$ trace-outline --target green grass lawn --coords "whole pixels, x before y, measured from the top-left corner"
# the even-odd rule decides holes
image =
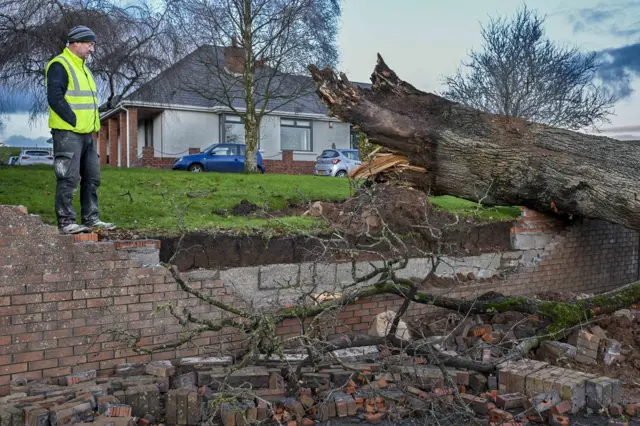
[[[273,218],[261,218],[214,214],[222,209],[230,210],[244,199],[269,211],[279,210],[310,200],[339,201],[349,197],[352,190],[348,179],[327,178],[308,175],[288,175],[272,174],[256,175],[207,173],[199,174],[166,170],[142,169],[115,169],[106,167],[102,169],[102,184],[99,190],[100,213],[103,220],[116,222],[121,229],[134,229],[145,234],[174,234],[179,232],[180,226],[190,231],[210,231],[218,229],[225,229],[243,233],[270,232],[274,234],[294,234],[300,232],[319,232],[323,230],[321,222],[312,218],[296,216]],[[33,214],[41,215],[46,223],[55,224],[54,209],[55,177],[51,166],[0,166],[0,204],[23,205]],[[478,208],[477,204],[452,197],[433,197],[432,201],[439,207],[466,215],[476,214],[482,218],[500,219],[518,215],[517,208]],[[79,215],[79,190],[75,195],[74,202]]]
[[[256,230],[271,230],[277,233],[291,233],[294,228],[307,231],[319,230],[320,222],[308,217],[288,217],[272,219],[220,215],[212,213],[221,209],[229,210],[244,199],[268,210],[279,210],[306,200],[338,201],[350,197],[349,180],[322,177],[269,174],[259,175],[204,173],[199,174],[166,170],[140,169],[114,169],[106,167],[102,169],[102,182],[99,192],[101,218],[106,221],[114,221],[122,228],[135,229],[152,233],[172,234],[178,231],[178,220],[189,230],[231,229],[250,233]],[[54,209],[55,179],[51,166],[0,167],[0,204],[23,205],[33,214],[41,215],[44,221],[51,224],[55,223]],[[74,203],[79,214],[79,190],[75,195]]]
[[[484,206],[479,206],[478,203],[446,195],[444,196],[430,197],[430,201],[438,208],[452,212],[462,216],[471,216],[483,219],[494,220],[504,220],[519,217],[521,208],[512,206],[498,206],[494,207]]]

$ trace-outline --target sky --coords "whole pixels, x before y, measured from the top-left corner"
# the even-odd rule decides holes
[[[376,54],[380,53],[388,65],[404,80],[424,91],[443,91],[442,79],[447,75],[453,74],[472,48],[481,48],[481,25],[488,22],[491,16],[512,16],[520,5],[526,4],[547,17],[545,28],[550,39],[565,44],[574,45],[583,50],[602,52],[610,63],[604,71],[608,82],[614,83],[623,97],[615,106],[615,115],[603,129],[606,135],[623,138],[640,138],[640,18],[640,0],[622,0],[606,2],[595,0],[567,0],[560,5],[556,0],[532,0],[521,2],[510,0],[394,0],[343,0],[343,12],[338,40],[340,56],[339,70],[344,71],[351,80],[368,82],[376,60]],[[25,114],[11,116],[4,129],[4,135],[20,134],[31,137],[49,136],[45,117],[34,127],[28,127]]]

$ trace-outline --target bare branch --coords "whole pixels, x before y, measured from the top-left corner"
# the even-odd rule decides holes
[[[443,96],[485,112],[521,118],[558,127],[580,129],[608,122],[616,99],[604,86],[596,84],[597,72],[600,66],[596,53],[583,53],[575,47],[563,47],[545,38],[544,19],[524,6],[512,19],[494,18],[482,30],[484,45],[482,51],[472,51],[468,61],[463,63],[455,75],[445,78],[444,83],[448,86]]]

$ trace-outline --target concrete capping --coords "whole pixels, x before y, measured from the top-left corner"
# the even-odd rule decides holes
[[[159,250],[161,246],[160,240],[150,239],[145,239],[143,240],[119,240],[113,241],[114,247],[115,245],[116,250],[135,248],[149,248],[149,246],[153,246],[155,249]]]

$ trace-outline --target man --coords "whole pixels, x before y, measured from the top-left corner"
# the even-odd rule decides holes
[[[97,191],[100,184],[100,165],[95,141],[92,134],[100,129],[97,94],[95,82],[85,63],[95,48],[96,36],[93,31],[85,26],[76,26],[68,33],[67,46],[61,54],[55,57],[47,64],[46,71],[47,96],[49,107],[49,125],[53,137],[54,155],[54,170],[57,180],[55,200],[55,210],[60,232],[64,234],[75,234],[89,232],[94,228],[115,229],[115,224],[102,222],[99,218]],[[81,224],[76,223],[76,212],[73,206],[73,194],[80,182]]]

